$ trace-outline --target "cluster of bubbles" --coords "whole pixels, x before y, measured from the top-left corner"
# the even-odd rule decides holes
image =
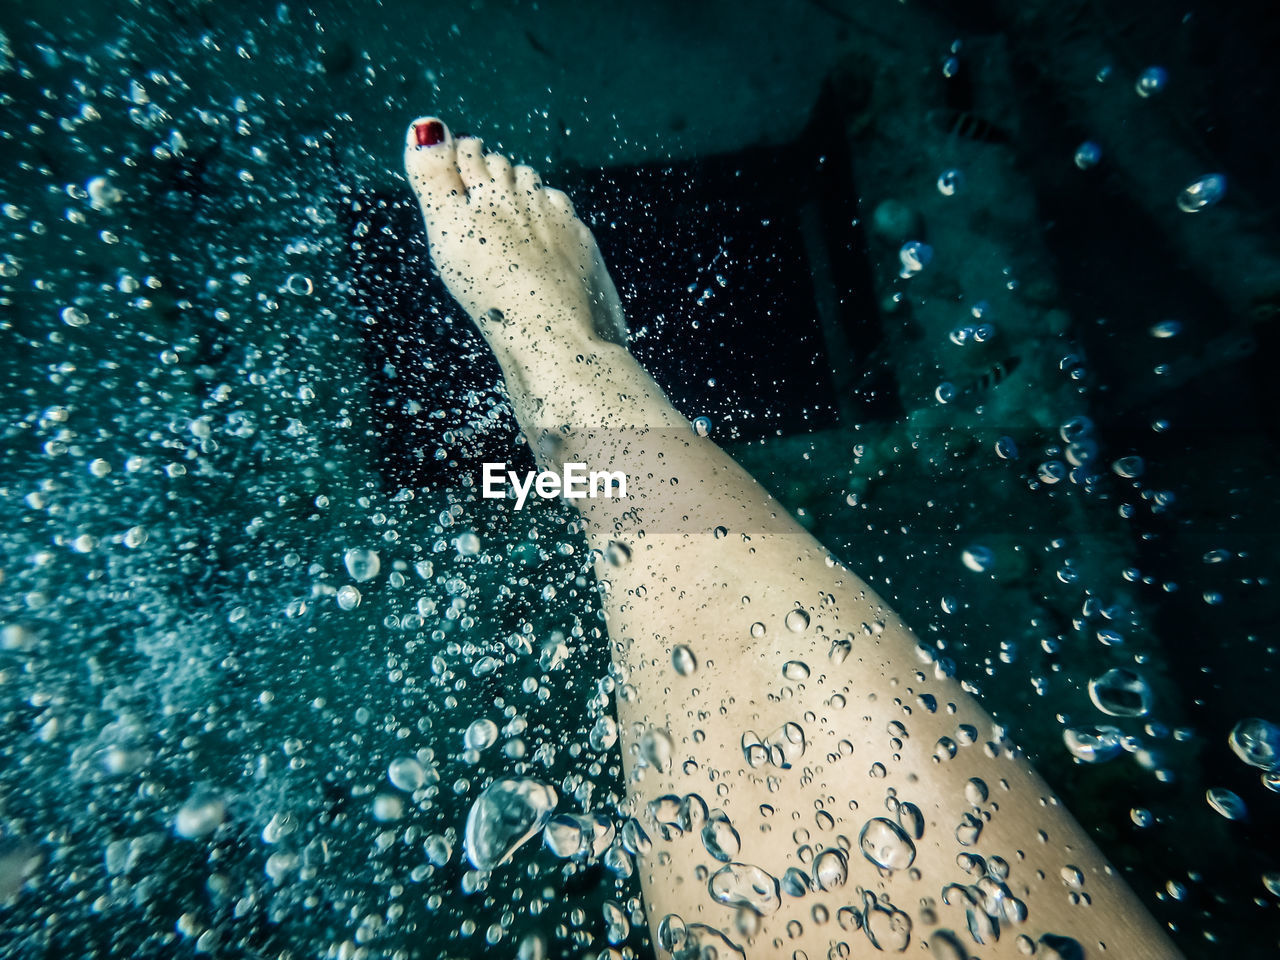
[[[1220,202],[1226,193],[1227,176],[1220,172],[1210,172],[1197,177],[1186,185],[1176,198],[1177,207],[1185,213],[1196,213]],[[1169,83],[1168,69],[1158,65],[1145,67],[1139,74],[1133,87],[1139,97],[1147,99],[1159,96],[1165,91]],[[1098,165],[1103,155],[1102,145],[1093,140],[1087,140],[1077,147],[1073,159],[1076,166],[1082,170],[1088,170]],[[1103,83],[1111,73],[1111,67],[1105,67],[1098,73],[1098,80]]]
[[[10,161],[0,173],[0,299],[22,323],[4,322],[9,348],[0,357],[7,463],[1,486],[4,606],[0,616],[0,710],[8,719],[0,769],[0,900],[6,911],[0,955],[146,954],[390,956],[500,943],[527,960],[604,940],[633,956],[643,943],[631,852],[613,839],[622,790],[612,678],[581,532],[556,504],[513,522],[460,490],[386,489],[376,466],[386,439],[369,422],[363,335],[380,322],[346,296],[352,208],[384,180],[384,162],[367,181],[365,146],[340,120],[300,120],[298,111],[342,56],[327,56],[283,3],[252,23],[174,17],[170,8],[142,7],[66,44],[16,42],[1,62]],[[463,421],[508,413],[493,393],[420,416]],[[603,865],[607,879],[590,897],[566,896],[566,883]],[[261,96],[250,85],[266,71],[297,95]],[[517,869],[508,870],[526,833],[543,840]],[[403,90],[387,86],[386,117],[404,115]]]
[[[951,342],[957,345],[964,345],[972,343],[979,344],[985,343],[994,338],[996,331],[994,324],[987,322],[968,324],[954,328],[949,335]]]

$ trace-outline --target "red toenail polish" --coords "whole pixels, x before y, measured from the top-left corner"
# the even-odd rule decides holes
[[[419,123],[414,126],[417,147],[424,147],[437,145],[445,140],[445,130],[442,122],[434,121]]]

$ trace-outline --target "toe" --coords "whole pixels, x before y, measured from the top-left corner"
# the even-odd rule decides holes
[[[457,167],[464,187],[470,190],[488,183],[491,177],[484,156],[483,140],[473,137],[463,137],[457,141]]]
[[[528,166],[520,165],[515,168],[514,175],[516,188],[521,194],[532,195],[542,188],[542,182],[538,173]]]
[[[514,188],[514,173],[512,164],[506,157],[500,154],[490,153],[485,159],[489,177],[499,186],[509,191]]]
[[[410,125],[406,135],[405,165],[408,178],[419,198],[425,204],[439,203],[443,198],[462,192],[463,184],[458,173],[455,141],[445,124],[436,117],[420,117]]]
[[[568,196],[564,192],[557,189],[549,189],[544,191],[549,206],[554,210],[565,212],[568,216],[576,216],[573,205]]]

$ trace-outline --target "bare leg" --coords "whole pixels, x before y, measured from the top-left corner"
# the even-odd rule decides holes
[[[1178,953],[1081,829],[960,684],[939,672],[909,630],[857,576],[846,570],[729,457],[693,430],[626,350],[622,311],[593,239],[563,194],[543,188],[535,175],[427,118],[410,127],[405,164],[422,204],[434,263],[496,352],[523,431],[548,463],[577,462],[628,473],[628,500],[577,499],[595,550],[618,685],[617,704],[635,830],[646,907],[657,944],[682,958],[714,946],[720,956],[820,958],[900,951],[926,941],[934,957],[1077,957],[1172,958]]]

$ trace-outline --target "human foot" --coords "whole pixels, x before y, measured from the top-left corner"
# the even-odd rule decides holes
[[[547,337],[598,340],[625,346],[626,329],[620,300],[590,230],[578,219],[566,194],[543,186],[537,173],[525,165],[514,165],[502,154],[485,154],[481,139],[470,137],[455,138],[439,118],[424,117],[412,122],[406,136],[405,167],[424,214],[431,258],[451,294],[463,305],[499,356],[530,341],[546,343]]]

